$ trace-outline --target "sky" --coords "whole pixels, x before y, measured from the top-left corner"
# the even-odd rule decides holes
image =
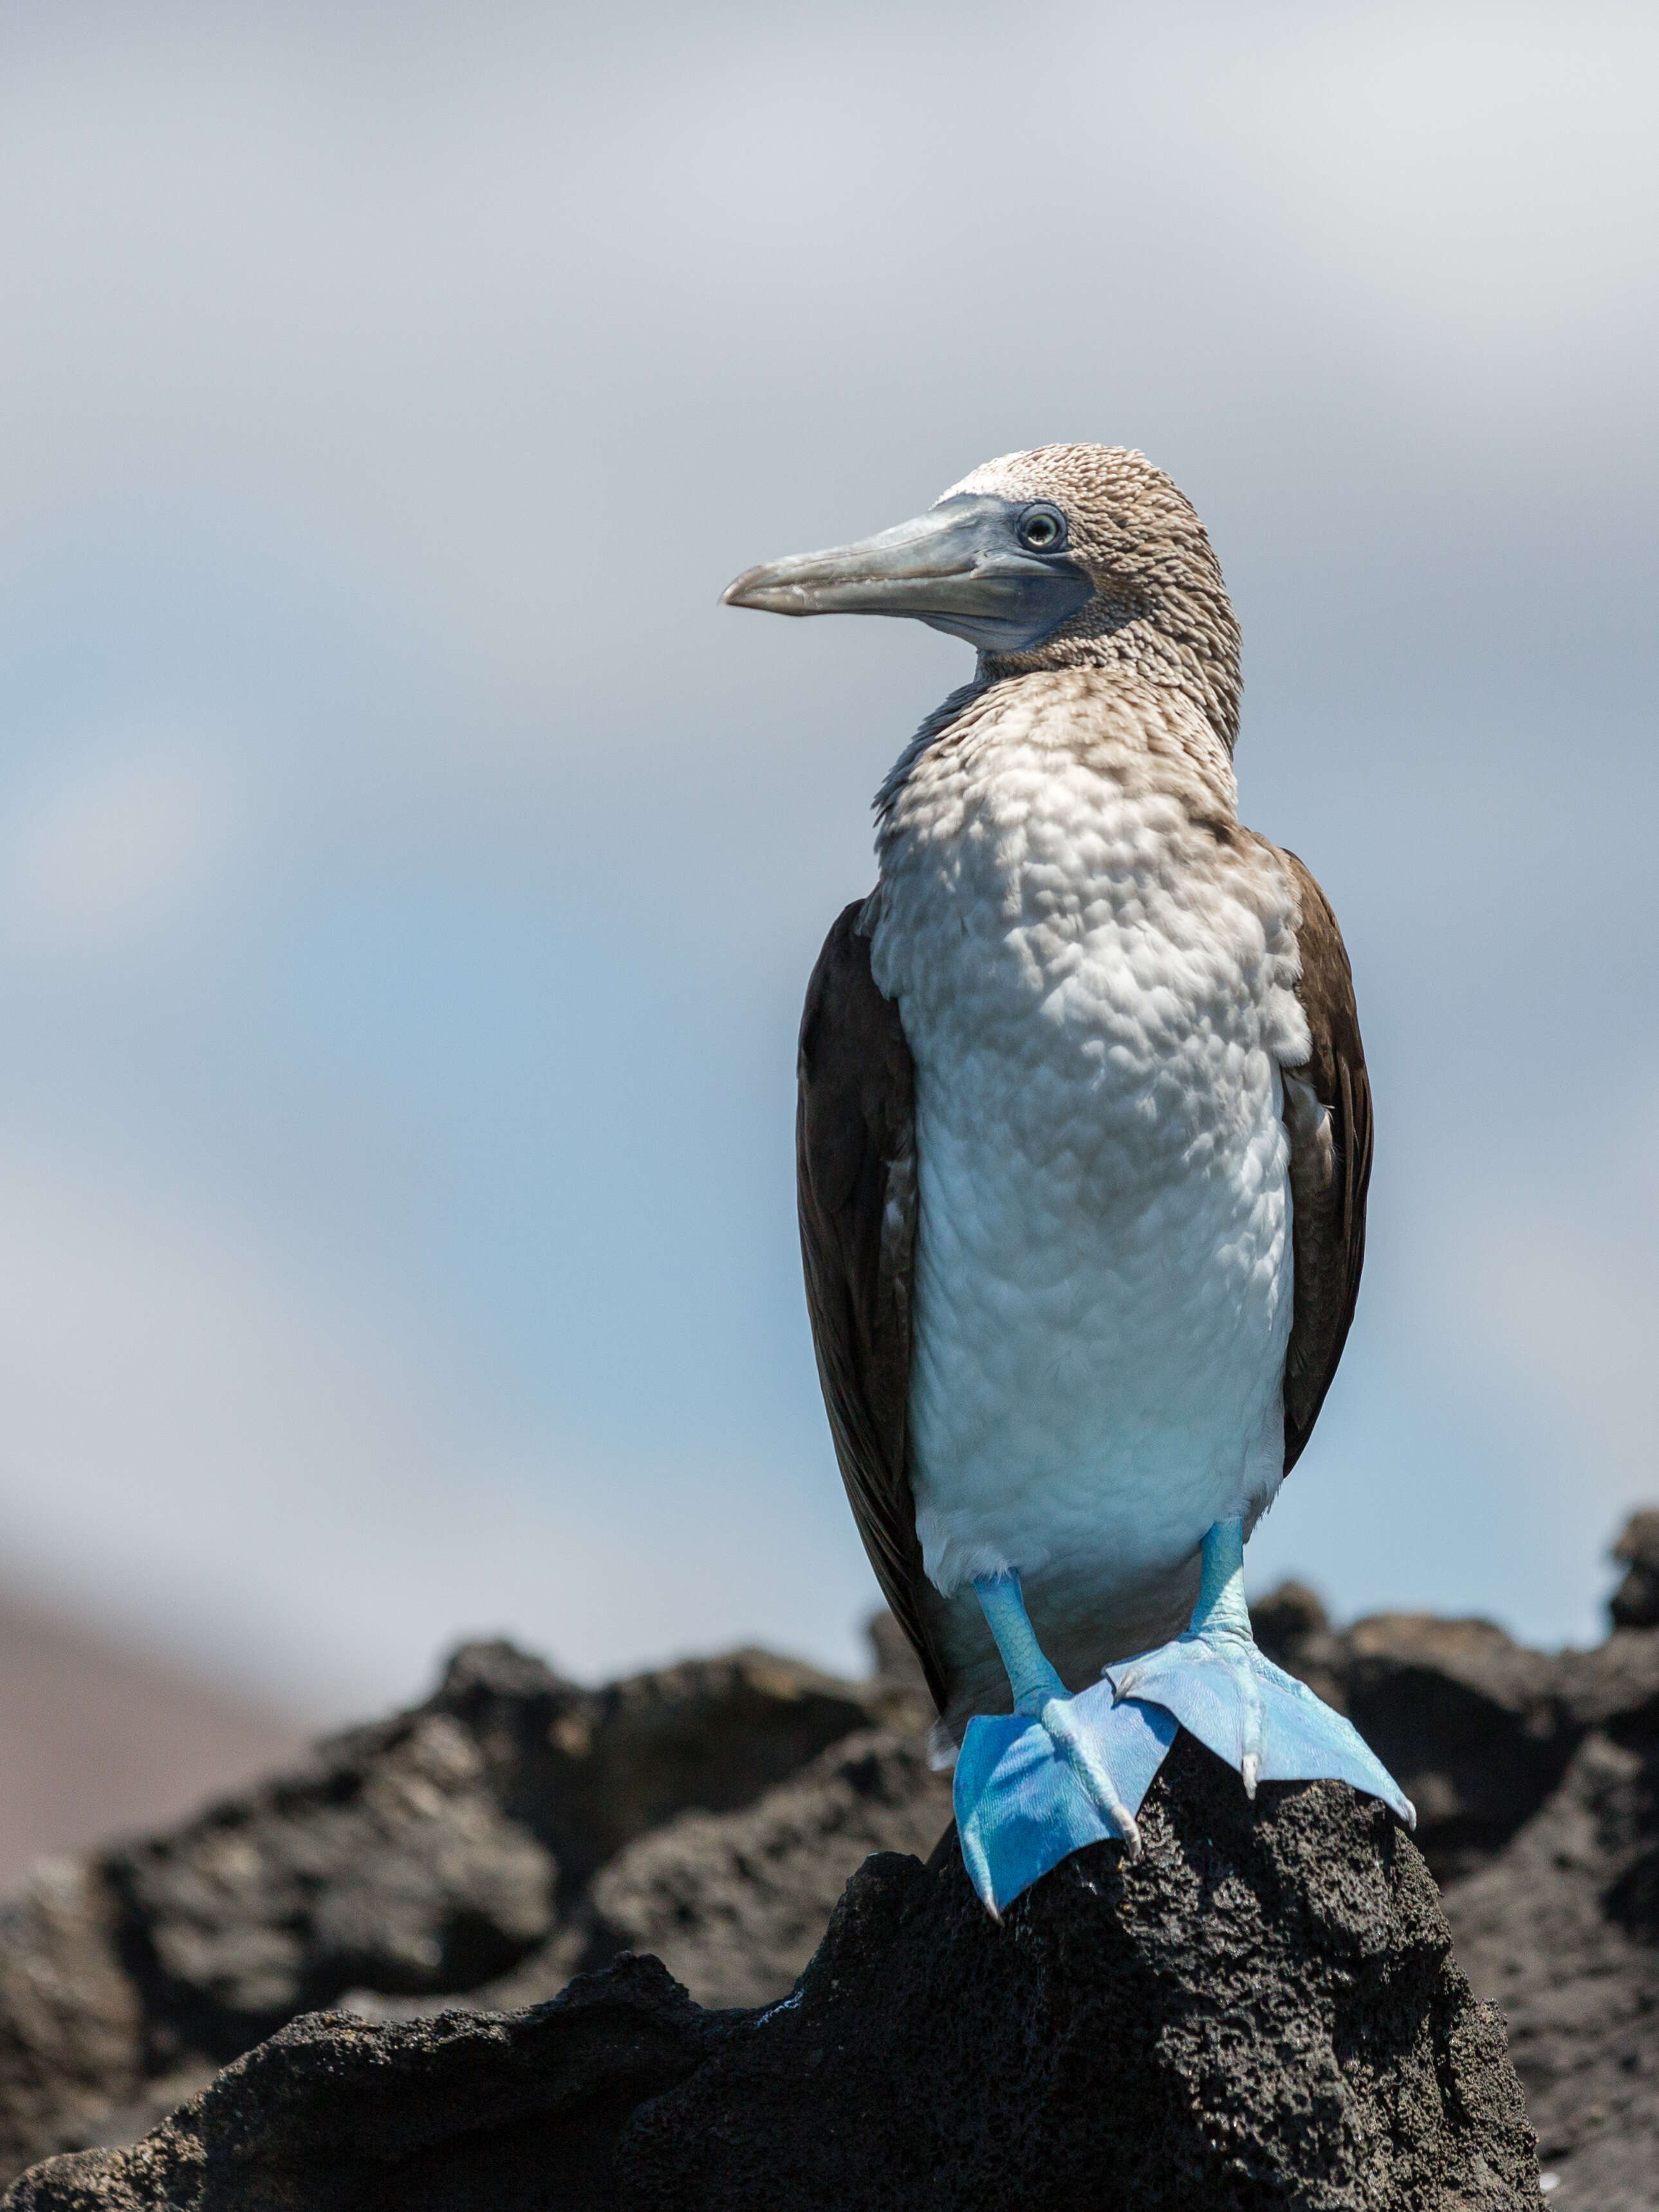
[[[1659,1497],[1659,898],[1655,751],[1659,18],[1643,6],[846,6],[97,5],[0,4],[0,1579],[325,1718],[409,1698],[462,1634],[508,1632],[583,1678],[752,1639],[851,1668],[875,1593],[835,1474],[799,1292],[793,1197],[793,1040],[802,988],[828,921],[872,881],[870,794],[920,718],[970,669],[968,648],[910,624],[769,622],[714,605],[739,568],[902,520],[984,458],[1055,439],[1137,445],[1175,475],[1208,522],[1245,630],[1243,817],[1309,860],[1337,907],[1353,959],[1379,1119],[1367,1276],[1350,1349],[1313,1444],[1250,1547],[1252,1586],[1300,1573],[1344,1616],[1395,1607],[1483,1613],[1541,1643],[1595,1637],[1623,1514]]]

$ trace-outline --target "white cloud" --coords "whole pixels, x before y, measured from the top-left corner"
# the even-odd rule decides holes
[[[0,840],[0,915],[30,953],[85,950],[179,920],[210,890],[228,860],[234,823],[222,763],[204,751],[157,750],[148,732],[102,733],[92,767],[82,757],[69,775],[58,768],[46,787],[14,793]]]
[[[974,457],[990,417],[1054,432],[1097,412],[1156,425],[1178,392],[1238,425],[1212,441],[1243,466],[1273,410],[1341,381],[1389,445],[1430,422],[1455,451],[1564,404],[1563,379],[1636,395],[1654,331],[1654,291],[1640,250],[1659,205],[1644,103],[1656,36],[1643,11],[1348,10],[1189,7],[1146,15],[1061,5],[1043,16],[1043,49],[1068,65],[1034,81],[1029,26],[992,9],[780,19],[748,9],[682,17],[623,10],[606,38],[514,8],[404,20],[302,9],[218,21],[108,15],[98,52],[36,32],[0,87],[0,400],[31,428],[0,457],[0,538],[74,512],[207,489],[304,536],[436,634],[470,641],[478,685],[521,671],[544,698],[576,627],[613,644],[614,550],[586,527],[638,534],[708,512],[711,450],[738,460],[755,410],[796,410],[836,475],[868,433],[943,444],[941,483]],[[741,481],[722,465],[718,497],[740,499]]]

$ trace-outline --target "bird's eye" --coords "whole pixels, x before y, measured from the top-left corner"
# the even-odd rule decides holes
[[[1020,520],[1017,533],[1021,544],[1032,551],[1045,553],[1059,550],[1065,541],[1066,527],[1065,518],[1057,508],[1045,504],[1030,508]]]

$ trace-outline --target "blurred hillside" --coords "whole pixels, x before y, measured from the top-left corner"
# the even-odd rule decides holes
[[[10,1887],[31,1859],[45,1852],[82,1848],[106,1837],[180,1817],[208,1796],[246,1782],[257,1772],[292,1755],[306,1733],[301,1721],[52,1613],[9,1591],[0,1591],[0,1888]]]

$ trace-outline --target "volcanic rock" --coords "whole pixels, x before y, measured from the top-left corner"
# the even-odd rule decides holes
[[[1613,1559],[1626,1565],[1626,1573],[1609,1602],[1610,1615],[1614,1627],[1659,1627],[1659,1510],[1638,1513],[1629,1521],[1613,1548]]]
[[[1445,1897],[1461,1960],[1478,1988],[1501,2007],[1540,2142],[1540,2164],[1561,2185],[1551,2202],[1607,2212],[1650,2212],[1659,2202],[1659,1630],[1625,1631],[1565,1671],[1581,1716],[1600,1714],[1599,1722],[1581,1736],[1558,1787],[1499,1857]]]
[[[925,1855],[950,1818],[949,1784],[921,1755],[927,1701],[902,1638],[878,1623],[877,1676],[843,1682],[763,1653],[743,1652],[586,1691],[502,1644],[466,1648],[422,1706],[325,1743],[306,1764],[164,1834],[41,1865],[0,1914],[0,2180],[52,2151],[130,2143],[212,2081],[216,2071],[310,2008],[351,2010],[359,2039],[442,2012],[535,2005],[628,1950],[655,1953],[703,2006],[764,2008],[788,1996],[848,1880],[869,1852]],[[1659,1629],[1623,1626],[1591,1651],[1529,1652],[1489,1623],[1390,1614],[1336,1630],[1311,1591],[1290,1584],[1255,1607],[1263,1645],[1358,1723],[1419,1805],[1419,1841],[1477,1995],[1503,2005],[1516,2067],[1536,2111],[1557,2206],[1659,2211]],[[1641,1564],[1646,1515],[1620,1544],[1626,1565]]]
[[[637,1837],[669,1838],[680,1814],[741,1815],[856,1731],[921,1723],[909,1689],[882,1677],[854,1684],[758,1650],[682,1665],[592,1691],[561,1680],[534,1658],[496,1643],[464,1648],[424,1705],[323,1743],[307,1762],[161,1836],[117,1845],[89,1860],[46,1862],[0,1914],[0,2178],[64,2146],[121,2137],[297,2014],[366,1990],[386,2006],[431,2009],[525,1968],[535,1996],[552,1994],[577,1965],[609,1959],[620,1946],[587,1898],[593,1875],[617,1862],[617,1910],[630,1932],[649,1933],[650,1914],[625,1856]],[[795,1810],[797,1841],[771,1838],[775,1880],[800,1876],[794,1951],[775,1957],[786,1909],[747,1894],[769,1929],[744,1987],[782,1995],[810,1954],[842,1882],[870,1848],[930,1843],[948,1815],[948,1793],[910,1756],[905,1813],[890,1818],[897,1737],[862,1824],[833,1781],[822,1814]],[[691,1955],[697,1930],[728,1959],[743,1916],[727,1885],[702,1922],[665,1902],[700,1995],[708,1989]]]
[[[701,2011],[655,1960],[628,1958],[531,2010],[374,2025],[333,2014],[303,2019],[239,2062],[134,2148],[73,2154],[36,2168],[5,2200],[14,2212],[246,2212],[301,2204],[310,2212],[811,2212],[1134,2209],[1139,2212],[1461,2207],[1501,2212],[1539,2201],[1531,2137],[1497,2014],[1470,1996],[1422,1857],[1382,1808],[1336,1784],[1265,1785],[1252,1808],[1232,1772],[1183,1735],[1146,1804],[1144,1859],[1126,1865],[1115,1844],[1079,1853],[993,1923],[972,1893],[951,1837],[933,1862],[878,1853],[854,1878],[793,1996],[757,2011]]]

